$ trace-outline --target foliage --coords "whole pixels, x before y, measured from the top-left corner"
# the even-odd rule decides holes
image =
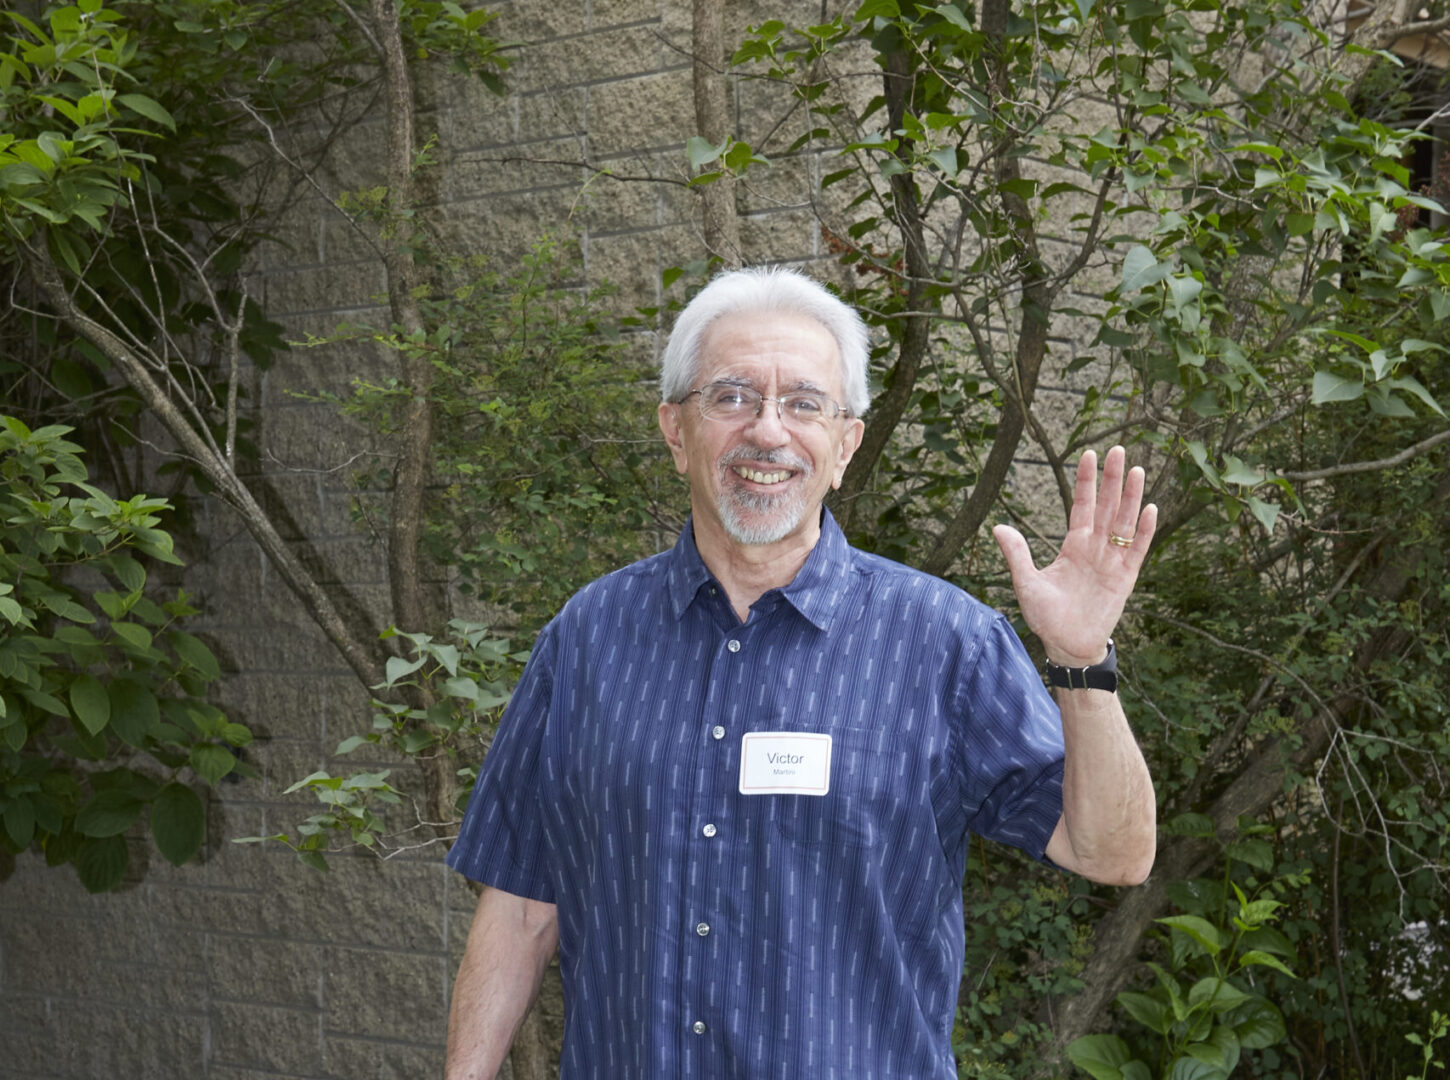
[[[477,766],[492,739],[500,715],[529,655],[511,650],[509,641],[494,634],[485,626],[455,619],[449,622],[447,636],[440,639],[421,633],[403,633],[391,628],[384,635],[408,642],[412,656],[393,656],[387,661],[385,681],[372,688],[382,695],[371,700],[374,711],[371,731],[346,738],[334,751],[339,758],[365,748],[384,752],[379,757],[447,756],[461,781],[452,812],[461,816],[473,789]],[[291,785],[284,794],[310,790],[326,808],[300,823],[295,837],[285,834],[237,839],[238,844],[273,840],[293,849],[305,864],[326,871],[326,857],[337,838],[384,856],[436,841],[426,839],[410,846],[404,840],[420,828],[451,823],[428,823],[414,804],[414,823],[391,827],[378,806],[398,806],[407,795],[388,783],[390,769],[335,777],[324,771],[315,772]],[[422,708],[409,706],[402,696],[431,702]]]
[[[604,314],[612,289],[571,287],[581,269],[575,247],[546,235],[507,276],[474,259],[440,259],[447,278],[421,298],[429,330],[410,336],[358,326],[340,327],[339,339],[372,341],[392,351],[421,356],[434,367],[433,494],[428,503],[425,550],[437,563],[454,567],[462,592],[492,606],[510,608],[526,628],[538,628],[585,582],[672,542],[682,522],[670,496],[668,461],[652,428],[653,372]],[[397,380],[378,385],[358,381],[343,407],[387,435],[396,432],[409,393]],[[386,471],[359,478],[364,491],[386,485]],[[358,516],[368,518],[373,511],[365,496],[359,499]]]
[[[999,852],[978,839],[969,858],[963,899],[966,921],[965,973],[952,1041],[961,1077],[976,1080],[1002,1080],[1013,1075],[1010,1062],[1031,1057],[1050,1040],[1051,1030],[1038,1013],[1041,1001],[1079,989],[1077,977],[1092,946],[1088,924],[1082,920],[1087,906],[1087,883],[1043,868],[1027,868],[1028,861],[1015,852]]]
[[[194,859],[205,838],[205,805],[191,784],[215,785],[228,775],[254,775],[236,751],[251,742],[251,732],[201,699],[220,671],[208,647],[177,624],[196,612],[184,591],[161,603],[147,595],[148,572],[140,558],[177,565],[170,535],[159,527],[165,501],[144,496],[116,500],[90,484],[76,445],[65,440],[64,426],[31,430],[13,417],[0,417],[0,645],[0,852],[9,857],[35,847],[52,867],[72,863],[88,891],[106,891],[120,886],[130,861],[125,836],[144,815],[160,855],[176,866]]]
[[[1243,1050],[1261,1050],[1282,1042],[1287,1032],[1281,1012],[1255,983],[1254,967],[1265,967],[1294,977],[1286,962],[1296,954],[1292,943],[1273,926],[1285,904],[1274,897],[1307,883],[1307,874],[1260,883],[1253,871],[1272,871],[1272,853],[1266,844],[1251,837],[1272,832],[1269,826],[1250,825],[1243,830],[1244,838],[1229,847],[1222,880],[1199,879],[1174,883],[1170,891],[1181,913],[1155,920],[1169,930],[1164,948],[1168,965],[1148,964],[1157,982],[1147,992],[1125,991],[1115,999],[1136,1024],[1133,1044],[1116,1035],[1085,1035],[1067,1047],[1072,1061],[1096,1080],[1200,1080],[1224,1080],[1235,1072]],[[1206,829],[1209,823],[1189,815],[1174,824],[1187,831]],[[1246,885],[1254,891],[1251,900],[1234,877],[1248,870]]]
[[[1255,880],[1304,882],[1276,898],[1277,929],[1300,956],[1299,978],[1259,967],[1251,986],[1284,1015],[1284,1039],[1240,1054],[1234,1075],[1403,1075],[1411,1068],[1402,1039],[1416,1008],[1404,993],[1444,994],[1445,981],[1403,937],[1408,924],[1443,949],[1447,854],[1447,596],[1440,537],[1450,525],[1444,463],[1450,265],[1436,197],[1407,171],[1419,134],[1403,112],[1411,81],[1394,61],[1339,47],[1317,8],[1288,0],[1257,6],[1205,0],[912,6],[872,0],[804,28],[772,19],[752,28],[734,58],[741,76],[780,87],[779,140],[744,131],[722,146],[690,143],[691,165],[720,161],[744,178],[808,153],[824,159],[812,203],[844,286],[875,328],[875,404],[836,508],[854,543],[945,575],[1006,607],[1012,600],[983,524],[1005,514],[1050,550],[1071,492],[1067,466],[1084,449],[1122,440],[1150,470],[1160,538],[1119,636],[1128,704],[1158,782],[1165,820],[1196,814],[1221,836],[1248,810],[1275,830],[1253,841]],[[1068,997],[1054,1007],[1050,1046],[1041,1014],[1023,1014],[1015,1052],[963,994],[963,1075],[1039,1076],[1052,1049],[1097,1029]],[[1089,952],[1078,976],[1087,1001],[1160,948],[1134,931]],[[1158,859],[1183,877],[1153,896],[1178,902],[1216,846],[1191,830],[1165,836]],[[1169,979],[1220,977],[1248,992],[1225,937],[1219,954],[1159,965]],[[1146,1062],[1191,1074],[1187,1025]],[[1009,932],[1019,924],[990,904],[970,933]],[[1233,933],[1230,908],[1185,912]],[[1028,1001],[1031,963],[999,999]],[[879,92],[860,89],[863,57],[880,69]],[[1104,928],[1128,918],[1108,906]]]

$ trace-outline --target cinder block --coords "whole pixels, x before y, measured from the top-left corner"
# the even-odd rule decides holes
[[[444,1047],[441,1043],[395,1042],[389,1040],[336,1037],[329,1035],[324,1041],[325,1069],[328,1076],[342,1078],[366,1078],[380,1080],[413,1080],[417,1078],[442,1076],[444,1061]]]
[[[658,74],[589,87],[589,152],[598,159],[683,144],[695,131],[692,78],[689,68],[679,68]]]
[[[519,89],[526,94],[548,87],[563,87],[582,82],[627,78],[657,71],[664,63],[678,62],[673,51],[662,57],[663,44],[653,26],[630,26],[567,35],[534,45],[528,50],[526,62],[519,64],[516,82]],[[589,58],[588,64],[580,64],[581,55]]]
[[[660,21],[662,9],[672,7],[670,3],[659,0],[589,0],[589,24],[591,28],[600,29],[608,26],[646,21],[656,22]]]
[[[440,861],[425,863],[394,860],[385,863],[371,855],[331,856],[326,875],[305,867],[288,852],[278,851],[258,869],[264,892],[263,905],[273,926],[307,940],[386,949],[404,949],[437,957],[441,966],[446,944],[443,928],[442,878],[447,869]],[[366,1034],[362,1027],[343,1029]],[[330,976],[337,971],[329,965]]]
[[[214,1000],[212,1004],[214,1060],[217,1064],[237,1066],[301,1075],[314,1075],[322,1068],[322,1013],[312,1009],[298,1010],[266,1005]]]
[[[355,1035],[437,1044],[446,1036],[446,1015],[443,1007],[447,965],[446,956],[336,946],[331,951],[327,968],[325,1025],[329,1034],[341,1037]]]

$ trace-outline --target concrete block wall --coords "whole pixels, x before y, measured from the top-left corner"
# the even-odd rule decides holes
[[[247,754],[260,778],[222,786],[210,807],[209,835],[201,863],[174,870],[133,839],[133,879],[117,894],[88,897],[71,874],[24,855],[0,898],[0,1080],[262,1080],[266,1078],[415,1078],[441,1075],[449,991],[475,898],[432,846],[391,858],[336,857],[324,876],[275,845],[235,845],[231,839],[291,830],[316,804],[285,789],[314,769],[351,767],[330,757],[338,741],[369,726],[368,698],[227,507],[206,504],[186,579],[206,604],[199,628],[224,660],[217,702],[260,735]],[[695,131],[689,55],[689,4],[682,0],[519,0],[501,5],[495,36],[523,42],[505,99],[455,77],[421,83],[419,132],[439,136],[432,211],[453,251],[487,253],[501,267],[566,217],[581,240],[588,278],[618,284],[623,307],[659,302],[662,270],[703,256],[697,196],[687,188],[683,141]],[[386,622],[387,596],[382,549],[353,519],[353,461],[388,448],[307,395],[346,391],[352,377],[384,378],[389,360],[366,346],[295,349],[267,372],[251,372],[253,439],[262,452],[253,485],[342,604]],[[330,332],[344,319],[381,319],[382,272],[366,243],[318,199],[289,207],[283,244],[265,251],[256,274],[264,305],[296,338]],[[812,210],[821,174],[836,166],[805,151],[739,188],[745,257],[808,263],[827,254]],[[325,174],[355,188],[376,181],[380,129],[369,122],[344,136]],[[759,139],[790,106],[753,83],[733,88],[740,136]],[[727,41],[767,17],[815,23],[821,8],[809,0],[730,4]],[[1051,491],[1044,465],[1029,448],[1020,466],[1019,484]],[[1078,330],[1055,328],[1054,349],[1064,363],[1086,346]],[[1045,385],[1068,406],[1082,384]],[[779,149],[795,137],[786,124],[771,145]],[[560,1023],[557,1001],[548,1005],[549,1025]]]

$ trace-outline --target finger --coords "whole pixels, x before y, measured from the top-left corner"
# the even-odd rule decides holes
[[[1121,499],[1126,454],[1121,445],[1110,448],[1104,459],[1102,484],[1098,493],[1094,525],[1095,531],[1106,534],[1113,526]]]
[[[1127,559],[1128,565],[1135,575],[1141,567],[1150,549],[1156,531],[1158,512],[1156,504],[1149,503],[1142,511],[1136,523],[1136,532],[1131,546],[1127,550]]]
[[[1095,524],[1094,505],[1096,494],[1096,481],[1097,459],[1095,452],[1088,450],[1083,452],[1077,467],[1073,504],[1069,518],[1069,530],[1092,530]]]
[[[1111,529],[1113,534],[1130,539],[1135,539],[1139,523],[1140,508],[1145,484],[1145,473],[1141,467],[1134,466],[1127,474],[1121,499]]]
[[[1020,594],[1021,589],[1037,571],[1028,545],[1021,533],[1012,526],[999,524],[993,528],[993,535],[1007,564],[1014,590]]]

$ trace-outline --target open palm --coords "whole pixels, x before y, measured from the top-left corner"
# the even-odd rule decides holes
[[[1133,589],[1156,528],[1157,508],[1151,504],[1140,510],[1144,487],[1144,471],[1138,467],[1126,471],[1126,451],[1115,445],[1105,457],[1101,490],[1097,484],[1097,461],[1095,452],[1086,450],[1079,461],[1068,532],[1057,558],[1044,569],[1037,570],[1025,538],[1013,527],[999,524],[993,532],[1008,565],[1018,602],[1028,626],[1040,637],[1051,660],[1064,666],[1081,667],[1103,660],[1107,643]]]

